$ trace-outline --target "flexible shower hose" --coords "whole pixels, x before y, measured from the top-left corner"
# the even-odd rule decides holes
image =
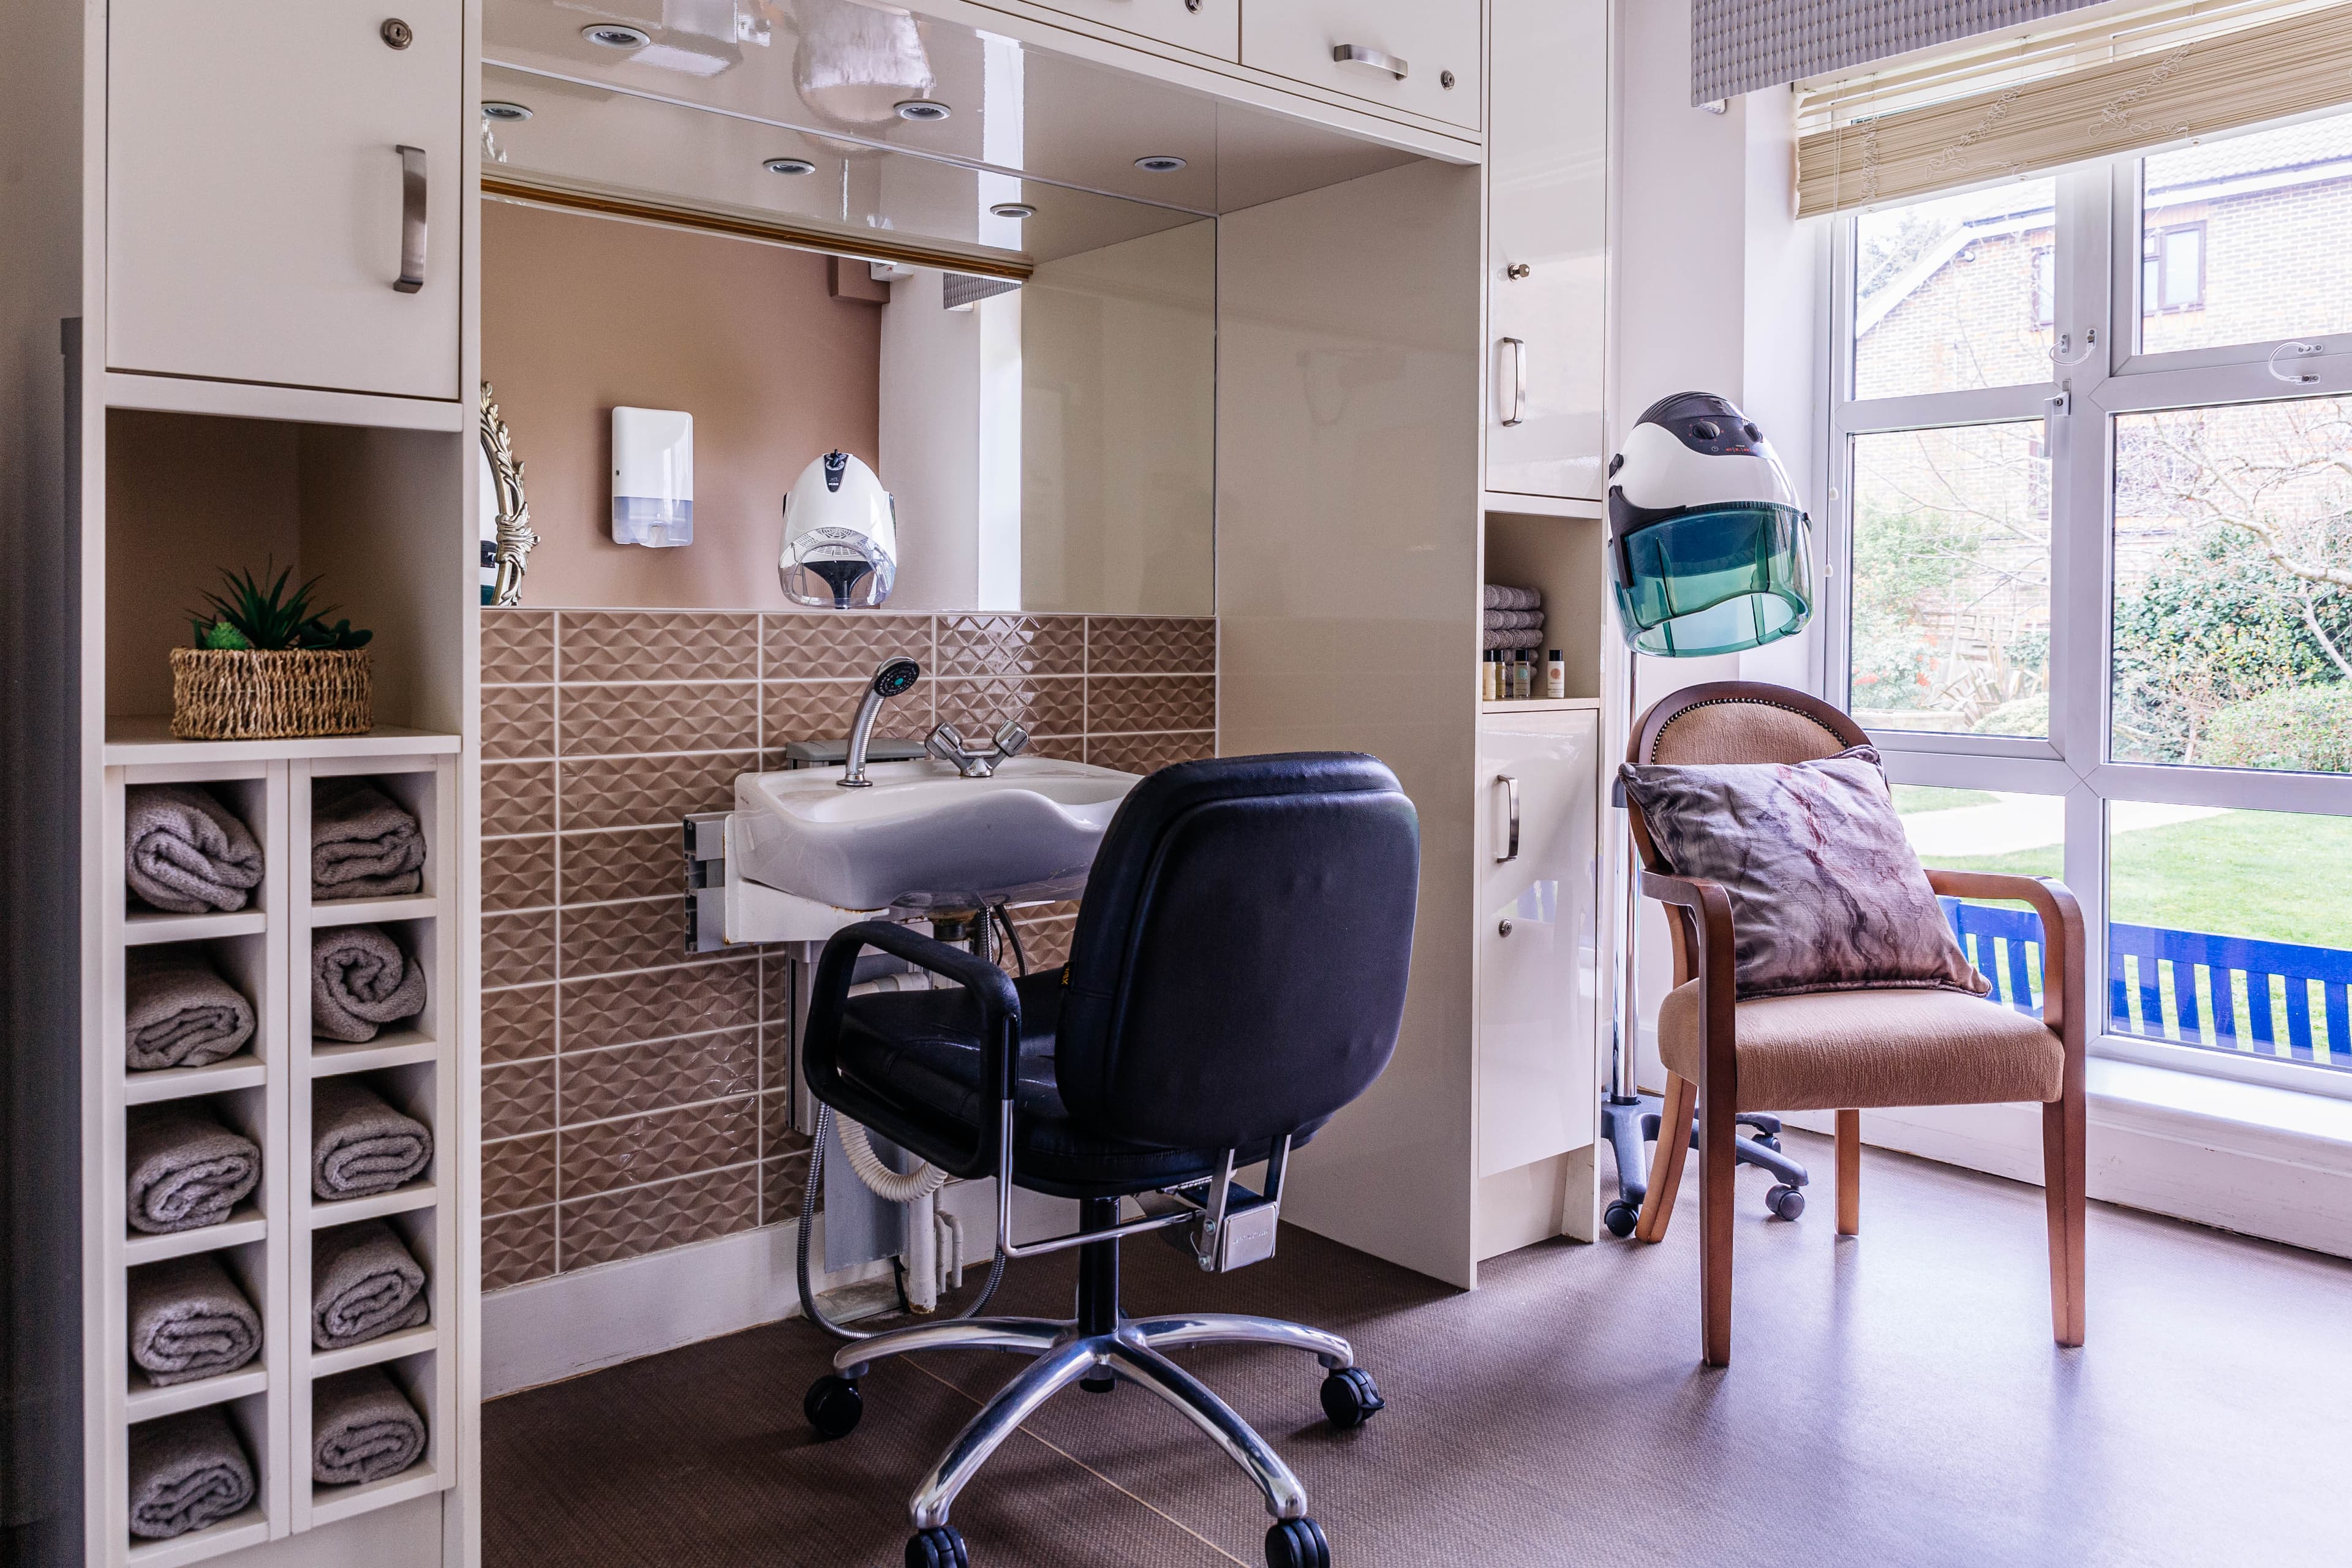
[[[834,1120],[831,1108],[820,1106],[815,1122],[796,1247],[796,1285],[805,1317],[822,1330],[838,1339],[851,1342],[873,1338],[879,1331],[853,1330],[828,1318],[818,1306],[811,1281],[810,1258],[811,1224],[821,1185],[825,1142]],[[946,1179],[946,1173],[926,1164],[908,1175],[887,1172],[874,1156],[863,1128],[856,1128],[856,1139],[844,1138],[845,1150],[849,1152],[853,1171],[857,1169],[856,1151],[860,1151],[890,1178],[903,1182],[917,1182],[937,1176],[929,1191],[935,1191]],[[1002,1250],[997,1250],[980,1293],[966,1309],[943,1321],[977,1317],[991,1301],[1003,1278],[1006,1259]]]

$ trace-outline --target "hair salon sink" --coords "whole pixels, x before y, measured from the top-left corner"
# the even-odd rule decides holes
[[[1076,898],[1104,832],[1138,775],[1073,763],[1022,755],[1000,763],[989,778],[965,778],[946,764],[928,760],[871,765],[871,788],[845,789],[836,768],[739,775],[733,828],[734,875],[803,899],[850,910],[949,909]]]

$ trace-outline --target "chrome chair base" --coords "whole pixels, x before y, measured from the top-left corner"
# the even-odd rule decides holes
[[[1276,1521],[1304,1520],[1307,1504],[1298,1479],[1266,1443],[1225,1402],[1161,1352],[1180,1347],[1235,1343],[1269,1344],[1309,1352],[1331,1373],[1354,1367],[1352,1349],[1344,1338],[1305,1325],[1246,1315],[1203,1313],[1134,1320],[1118,1317],[1106,1332],[1086,1333],[1076,1320],[975,1319],[911,1326],[846,1344],[833,1359],[836,1375],[853,1387],[876,1362],[913,1352],[950,1348],[1007,1351],[1036,1358],[970,1420],[919,1485],[909,1502],[908,1518],[918,1532],[945,1527],[954,1499],[989,1457],[1048,1398],[1072,1383],[1111,1375],[1146,1388],[1181,1411],[1238,1465],[1258,1489]]]

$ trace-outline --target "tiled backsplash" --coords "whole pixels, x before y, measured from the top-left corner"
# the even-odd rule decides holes
[[[737,773],[781,765],[785,743],[845,736],[866,679],[882,658],[904,652],[922,663],[926,679],[884,710],[879,732],[919,737],[944,719],[973,739],[1012,716],[1033,731],[1034,752],[1140,773],[1214,752],[1216,623],[1194,617],[490,609],[482,613],[484,1287],[490,1289],[796,1216],[806,1142],[790,1125],[786,963],[761,949],[689,955],[683,951],[681,816],[729,807]],[[1062,962],[1076,906],[1048,906],[1015,913],[1033,965]]]

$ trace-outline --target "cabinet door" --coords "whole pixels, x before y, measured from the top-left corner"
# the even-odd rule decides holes
[[[114,369],[433,398],[458,398],[461,153],[467,125],[462,1],[239,0],[233,5],[194,5],[187,0],[111,0],[108,110],[108,365]],[[415,195],[399,146],[421,148],[425,240],[422,287],[402,291],[404,233]],[[407,26],[409,41],[396,48],[385,37],[394,14]]]
[[[1480,123],[1481,0],[1252,0],[1242,10],[1241,63],[1312,85],[1475,130]],[[1344,60],[1336,57],[1341,50],[1359,51],[1360,58]]]
[[[1607,0],[1493,0],[1490,168],[1489,313],[1493,336],[1486,479],[1488,489],[1562,498],[1603,499],[1607,454],[1603,424],[1608,47]]]
[[[1185,49],[1230,61],[1239,60],[1241,0],[1032,0],[1040,7],[1085,18]]]
[[[1592,1142],[1596,1125],[1597,888],[1597,715],[1588,711],[1483,716],[1479,729],[1481,964],[1477,1031],[1478,1170],[1483,1177]],[[1518,809],[1516,854],[1509,839],[1514,784]]]

